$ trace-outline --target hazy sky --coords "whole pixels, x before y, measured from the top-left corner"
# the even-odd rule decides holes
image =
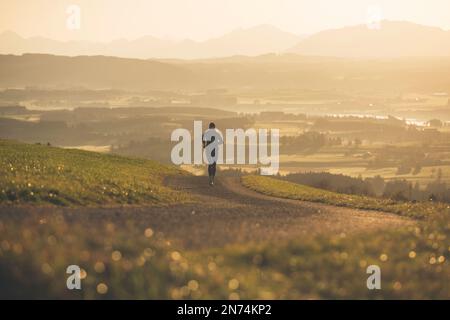
[[[177,39],[188,38],[196,40],[203,40],[220,35],[240,27],[244,28],[262,24],[270,24],[297,34],[309,34],[325,29],[366,23],[368,7],[379,6],[385,19],[394,20],[405,20],[450,29],[450,0],[0,0],[0,31],[12,30],[24,36],[43,36],[63,40],[76,39],[106,41],[121,38],[132,39],[147,35]],[[80,29],[70,30],[67,26],[68,13],[66,11],[70,5],[77,5],[81,10]]]

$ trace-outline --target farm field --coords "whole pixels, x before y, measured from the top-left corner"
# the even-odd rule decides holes
[[[422,185],[435,181],[440,171],[440,179],[444,182],[450,182],[450,165],[447,164],[449,157],[448,153],[437,148],[436,151],[431,151],[437,157],[443,159],[441,165],[436,164],[421,167],[419,172],[414,172],[412,167],[407,173],[398,171],[402,161],[394,162],[377,167],[371,165],[375,154],[380,151],[380,146],[375,146],[369,147],[365,146],[355,150],[354,148],[342,147],[325,148],[306,154],[280,154],[281,174],[285,174],[301,172],[328,172],[334,174],[341,174],[356,177],[368,178],[378,176],[382,176],[386,181],[397,180],[406,180],[413,183],[418,182]]]

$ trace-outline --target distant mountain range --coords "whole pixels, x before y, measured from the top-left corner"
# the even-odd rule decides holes
[[[382,21],[380,25],[380,29],[370,29],[365,25],[354,26],[320,32],[305,39],[292,48],[287,52],[305,55],[343,57],[374,58],[411,57],[421,57],[450,56],[450,31],[446,31],[439,28],[425,26],[407,22]]]
[[[175,41],[165,40],[150,36],[143,37],[132,41],[126,40],[117,40],[107,43],[101,43],[82,41],[75,41],[63,42],[40,37],[24,38],[13,32],[9,31],[0,34],[0,54],[46,53],[69,56],[90,55],[99,55],[146,59],[153,58],[186,59],[197,59],[217,57],[224,57],[238,55],[255,56],[267,53],[276,53],[283,52],[298,43],[302,37],[278,29],[269,25],[262,25],[247,29],[238,29],[220,37],[201,42],[189,40]]]
[[[262,25],[246,29],[239,29],[219,37],[201,42],[189,40],[177,41],[165,40],[150,36],[143,37],[135,40],[117,40],[107,43],[102,43],[83,41],[70,41],[66,42],[53,40],[41,37],[24,38],[11,31],[7,31],[0,34],[0,54],[44,53],[69,56],[92,55],[98,55],[145,59],[153,58],[166,59],[201,59],[234,56],[255,56],[270,53],[293,53],[305,55],[319,56],[372,58],[450,56],[450,32],[434,27],[430,27],[407,22],[382,21],[379,29],[370,29],[364,25],[353,26],[319,32],[308,37],[296,35],[281,30],[269,25]]]
[[[0,54],[44,53],[68,56],[97,55],[145,59],[153,58],[162,59],[196,59],[217,58],[233,56],[255,56],[271,53],[293,53],[312,56],[377,58],[450,56],[450,31],[446,31],[439,28],[420,25],[408,22],[382,21],[379,29],[370,29],[365,25],[361,25],[323,31],[307,37],[292,34],[269,25],[262,25],[246,29],[238,29],[220,37],[201,42],[189,40],[177,41],[165,40],[150,36],[143,37],[135,40],[117,40],[107,43],[101,43],[82,41],[73,41],[63,42],[40,37],[24,38],[13,32],[9,31],[0,34]]]

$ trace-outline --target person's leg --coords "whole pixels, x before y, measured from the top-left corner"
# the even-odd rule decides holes
[[[214,181],[216,173],[216,163],[213,163],[212,166],[212,182],[214,185]]]
[[[209,183],[211,186],[212,182],[212,165],[210,164],[209,163],[208,168]]]
[[[216,172],[216,163],[214,163],[209,165],[208,166],[208,172],[210,185],[213,185],[214,183],[214,179]]]

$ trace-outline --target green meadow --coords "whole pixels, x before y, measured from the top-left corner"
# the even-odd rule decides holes
[[[166,204],[183,202],[189,199],[186,195],[167,188],[162,185],[164,177],[172,175],[187,174],[175,167],[160,164],[149,160],[130,158],[78,150],[69,150],[43,145],[26,144],[4,140],[0,140],[0,202],[8,204],[41,204],[71,206],[83,206],[137,204]]]
[[[417,222],[397,230],[375,231],[364,234],[303,237],[290,241],[251,243],[210,249],[184,250],[173,245],[169,239],[147,225],[137,222],[132,215],[111,214],[100,220],[88,214],[66,215],[57,209],[62,206],[121,206],[125,204],[159,205],[180,203],[190,200],[189,196],[163,186],[164,176],[183,174],[180,170],[148,161],[80,151],[2,141],[0,145],[1,176],[0,239],[0,298],[127,299],[282,299],[342,299],[346,298],[367,299],[448,299],[450,295],[450,207],[441,204],[425,203],[411,205],[370,198],[342,195],[264,177],[247,176],[243,178],[243,184],[250,188],[269,195],[350,207],[389,211],[409,217]],[[69,291],[66,287],[66,267],[73,264],[82,266],[83,291]],[[366,286],[367,267],[374,264],[382,268],[382,290],[368,290]],[[28,211],[15,214],[14,209],[23,205],[31,207]]]

